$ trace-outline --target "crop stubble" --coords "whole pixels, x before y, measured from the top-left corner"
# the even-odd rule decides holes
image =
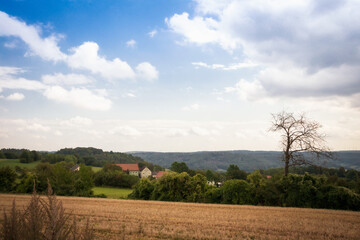
[[[79,219],[80,225],[85,223],[84,219],[90,218],[99,239],[233,239],[356,239],[360,239],[360,212],[314,209],[263,207],[239,205],[204,204],[149,201],[121,200],[71,197],[57,197],[63,201],[65,209]],[[18,195],[0,194],[0,208],[8,211],[11,207],[12,201],[15,197],[17,206],[22,206],[28,203],[30,196],[24,195]]]

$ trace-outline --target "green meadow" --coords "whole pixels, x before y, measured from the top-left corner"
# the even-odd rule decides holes
[[[102,194],[104,194],[108,197],[107,198],[117,199],[122,198],[127,198],[127,196],[134,190],[130,189],[121,188],[103,187],[95,187],[91,190],[93,190],[95,195]]]
[[[15,166],[19,166],[19,167],[32,169],[36,167],[40,162],[41,161],[38,161],[30,163],[20,163],[20,160],[18,159],[0,159],[0,167],[6,166],[10,166],[11,168],[15,168]]]
[[[103,168],[101,167],[97,167],[91,166],[91,167],[94,173],[95,171],[95,173],[101,170]]]

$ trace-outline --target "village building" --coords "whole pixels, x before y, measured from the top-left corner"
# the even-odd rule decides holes
[[[114,164],[121,167],[123,172],[125,172],[129,174],[130,175],[136,176],[139,177],[140,170],[139,169],[138,164]]]
[[[71,168],[72,173],[73,172],[75,172],[80,170],[80,166],[77,164],[75,165]]]
[[[164,175],[164,173],[167,171],[160,171],[158,172],[153,174],[153,177],[157,179]]]
[[[151,176],[152,174],[151,170],[145,166],[141,168],[140,171],[140,178],[146,178]]]

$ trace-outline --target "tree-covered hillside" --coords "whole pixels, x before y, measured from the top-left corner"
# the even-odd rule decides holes
[[[230,164],[238,165],[240,169],[250,172],[257,169],[265,169],[283,167],[282,156],[282,152],[276,151],[249,151],[240,150],[236,151],[193,152],[189,153],[173,153],[151,152],[132,152],[131,155],[140,157],[146,161],[163,166],[164,167],[169,168],[173,162],[184,162],[192,169],[209,169],[217,171],[225,171]],[[335,159],[324,164],[325,167],[338,167],[342,166],[348,169],[355,169],[360,170],[360,151],[340,151],[335,153]]]

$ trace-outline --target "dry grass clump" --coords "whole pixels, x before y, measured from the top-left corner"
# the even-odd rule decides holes
[[[121,240],[136,239],[220,239],[298,239],[322,239],[326,240],[345,239],[359,239],[360,233],[360,212],[332,210],[249,206],[243,205],[205,204],[168,202],[125,200],[61,197],[57,197],[64,203],[64,208],[71,210],[74,215],[81,219],[91,218],[91,222],[95,223],[94,228],[96,239],[117,239]],[[5,207],[9,212],[12,208],[11,200],[15,195],[0,195],[0,207]],[[17,203],[27,203],[29,196],[17,195]]]
[[[11,209],[8,215],[4,209],[2,225],[0,229],[0,239],[9,240],[21,240],[25,239],[34,240],[65,240],[69,239],[76,240],[89,240],[94,239],[93,230],[89,227],[89,223],[88,221],[85,228],[82,232],[78,232],[76,218],[73,219],[73,224],[71,224],[70,215],[66,214],[61,201],[58,201],[52,190],[50,183],[48,186],[47,202],[36,193],[35,186],[29,203],[23,211],[17,210],[16,207],[15,199],[13,200]]]

